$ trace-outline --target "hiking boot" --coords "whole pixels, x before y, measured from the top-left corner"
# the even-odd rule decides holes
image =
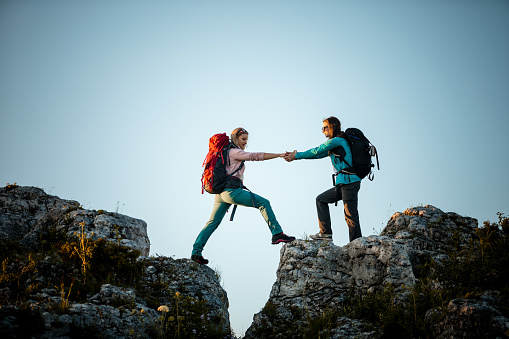
[[[314,240],[321,240],[332,241],[332,234],[318,233],[314,235],[310,235],[309,237]]]
[[[191,258],[191,260],[195,261],[195,262],[203,265],[207,265],[209,261],[210,260],[205,259],[203,256],[199,255],[192,255]]]
[[[282,232],[272,236],[272,244],[278,244],[284,242],[290,242],[296,239],[292,236],[288,236]]]

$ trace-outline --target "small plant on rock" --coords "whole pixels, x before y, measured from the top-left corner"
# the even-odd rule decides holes
[[[15,181],[13,184],[11,184],[7,183],[5,187],[7,191],[9,191],[18,187],[19,187]]]
[[[222,338],[231,334],[223,328],[220,316],[212,316],[206,300],[199,300],[192,297],[183,295],[177,291],[173,296],[172,302],[168,305],[162,305],[157,310],[162,313],[159,319],[160,323],[160,331],[159,335],[163,338]]]
[[[73,246],[72,247],[71,256],[74,254],[78,256],[81,262],[81,271],[86,281],[87,271],[90,266],[90,260],[93,255],[94,245],[91,237],[93,234],[92,232],[90,237],[88,237],[84,230],[85,225],[84,221],[80,223],[81,231],[78,235],[76,231],[75,234],[78,237],[79,241],[77,245],[72,245],[68,242],[64,245],[69,252],[69,247]]]
[[[56,285],[55,288],[60,290],[60,302],[55,304],[51,309],[53,309],[56,313],[61,314],[66,314],[68,311],[70,306],[69,299],[71,293],[72,287],[74,282],[71,282],[69,289],[66,294],[65,286],[63,281],[62,281],[59,289]]]

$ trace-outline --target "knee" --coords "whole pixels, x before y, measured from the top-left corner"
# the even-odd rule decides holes
[[[270,206],[270,201],[268,199],[261,197],[257,197],[256,200],[257,205],[260,207],[266,207]]]
[[[358,205],[358,201],[356,200],[343,200],[343,202],[345,210],[353,211],[357,211]]]
[[[324,204],[324,200],[321,194],[317,196],[315,200],[316,200],[316,204],[318,205],[319,204]]]

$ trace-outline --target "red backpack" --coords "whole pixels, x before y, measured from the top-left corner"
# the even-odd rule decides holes
[[[224,133],[220,133],[212,136],[209,140],[209,151],[203,163],[204,170],[201,181],[202,183],[202,195],[204,191],[206,191],[211,194],[219,194],[224,190],[229,178],[243,167],[244,161],[236,171],[229,175],[226,174],[226,167],[229,162],[228,152],[231,146],[228,136]]]

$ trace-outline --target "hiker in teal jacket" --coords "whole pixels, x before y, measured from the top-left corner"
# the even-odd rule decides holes
[[[335,203],[340,200],[343,200],[345,220],[349,229],[349,237],[351,241],[362,236],[359,219],[358,208],[358,192],[360,188],[361,179],[356,175],[352,173],[348,174],[340,172],[352,164],[352,155],[349,144],[342,136],[341,125],[339,120],[333,116],[323,120],[322,131],[328,140],[319,146],[308,150],[304,152],[287,152],[285,155],[285,160],[290,161],[302,159],[320,159],[329,156],[331,160],[336,173],[334,181],[335,187],[329,189],[317,196],[316,201],[320,232],[309,237],[315,240],[332,240],[332,233],[330,213],[328,204]],[[342,156],[344,161],[340,160]]]

